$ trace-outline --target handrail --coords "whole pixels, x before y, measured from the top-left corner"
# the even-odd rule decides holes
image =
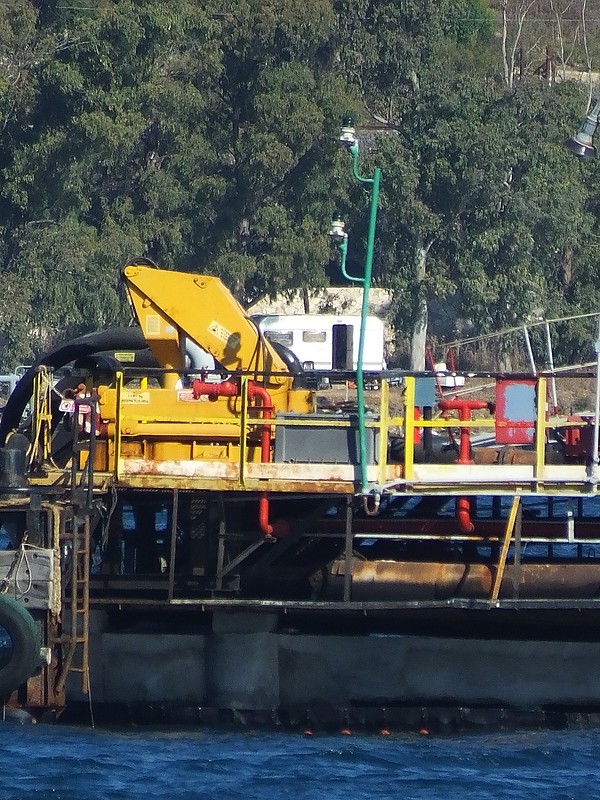
[[[434,484],[439,492],[445,486],[450,491],[483,483],[489,487],[531,483],[531,492],[544,491],[544,481],[554,486],[562,479],[556,464],[546,465],[546,435],[549,428],[588,427],[585,419],[547,418],[546,396],[547,380],[545,376],[537,376],[537,397],[531,419],[500,421],[489,415],[467,419],[447,418],[425,419],[415,414],[416,375],[404,377],[403,410],[399,413],[390,409],[390,388],[387,380],[382,380],[379,406],[374,415],[365,417],[364,429],[379,437],[376,443],[373,462],[363,476],[361,457],[351,460],[351,465],[360,469],[340,480],[354,481],[357,493],[363,494],[362,477],[366,477],[368,489],[380,491],[417,490],[420,485]],[[114,477],[121,479],[123,437],[143,436],[151,441],[167,441],[172,437],[180,441],[201,441],[204,434],[234,443],[230,465],[236,464],[235,473],[228,472],[233,485],[250,487],[262,473],[254,449],[250,447],[248,436],[261,427],[261,419],[255,419],[250,407],[249,389],[250,375],[240,377],[235,411],[217,417],[206,404],[201,413],[211,413],[210,417],[196,416],[189,403],[181,404],[181,417],[175,404],[172,411],[162,403],[141,405],[123,397],[123,373],[117,373],[114,442]],[[534,429],[527,459],[515,461],[519,468],[517,472],[502,467],[510,462],[481,456],[475,469],[467,463],[454,465],[446,459],[439,462],[415,460],[415,448],[419,430],[426,429],[439,432],[465,429],[491,433],[501,425],[517,429],[525,427]],[[297,414],[292,412],[269,420],[269,426],[276,440],[280,428],[360,429],[356,408],[342,417],[320,413]],[[562,463],[571,490],[577,490],[583,479],[579,474],[584,466],[582,458]],[[389,437],[397,428],[402,450],[399,458],[391,459],[388,454]],[[293,473],[283,466],[279,475],[276,462],[264,470],[265,479],[284,480]],[[306,479],[320,480],[307,472]],[[207,454],[206,459],[220,459]]]
[[[116,412],[115,425],[114,448],[114,472],[115,480],[118,481],[120,477],[120,464],[121,446],[122,424],[122,396],[124,376],[122,371],[118,371],[115,376],[116,382]]]

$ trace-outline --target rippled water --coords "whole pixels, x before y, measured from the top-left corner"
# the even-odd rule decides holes
[[[383,798],[463,800],[541,798],[548,800],[575,798],[600,798],[600,731],[518,732],[438,738],[420,735],[392,736],[309,736],[288,733],[160,732],[137,729],[117,732],[55,726],[20,726],[6,723],[0,726],[0,799],[23,800],[42,797],[54,800],[149,800],[159,798],[169,800],[245,800],[283,798],[295,800]]]

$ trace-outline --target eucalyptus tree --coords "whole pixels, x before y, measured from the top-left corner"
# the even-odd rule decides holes
[[[221,23],[221,71],[211,127],[222,164],[223,193],[214,209],[216,224],[198,224],[199,243],[213,255],[212,267],[234,288],[239,298],[248,303],[262,294],[322,286],[326,280],[325,266],[329,260],[329,244],[325,234],[331,214],[335,182],[335,132],[343,109],[350,103],[347,81],[337,67],[337,37],[331,0],[311,0],[300,5],[294,0],[239,0],[226,4]]]
[[[446,296],[454,292],[457,274],[450,257],[456,247],[456,221],[463,212],[478,181],[478,172],[470,167],[469,156],[477,129],[484,124],[483,105],[488,92],[484,71],[478,76],[472,75],[472,53],[476,46],[483,51],[491,37],[491,16],[485,5],[474,0],[450,0],[404,3],[349,0],[339,4],[343,64],[361,92],[369,115],[387,132],[378,134],[372,156],[383,169],[379,246],[376,271],[380,281],[394,291],[397,329],[411,338],[411,366],[416,369],[423,369],[431,295]]]
[[[5,123],[0,134],[2,265],[8,283],[21,300],[5,309],[3,323],[11,357],[24,358],[56,336],[82,332],[124,314],[116,289],[118,269],[127,259],[142,252],[158,258],[187,252],[191,209],[201,188],[204,162],[213,158],[199,133],[204,131],[206,96],[195,87],[203,75],[218,67],[218,49],[213,39],[215,24],[203,5],[179,0],[166,4],[152,0],[116,3],[105,0],[94,5],[68,5],[58,2],[15,2],[9,25],[21,38],[13,48],[15,61],[21,52],[34,54],[27,60],[20,57],[21,69],[14,86],[12,106],[5,98]],[[29,340],[10,341],[22,330],[29,330]]]
[[[574,85],[555,85],[538,77],[521,80],[507,88],[485,6],[474,3],[372,3],[348,0],[348,27],[354,26],[352,51],[355,78],[371,116],[386,131],[377,135],[369,158],[383,168],[377,277],[394,292],[396,330],[410,338],[411,368],[423,369],[426,338],[430,332],[440,333],[439,320],[431,317],[430,308],[447,310],[455,334],[460,331],[485,332],[519,324],[538,315],[556,313],[581,305],[581,281],[590,290],[596,280],[596,266],[588,263],[596,222],[589,209],[593,183],[581,184],[578,165],[564,151],[561,144],[577,117],[576,108],[585,97]],[[460,25],[469,19],[478,22],[472,30]]]
[[[594,305],[598,282],[598,258],[591,253],[597,237],[597,217],[592,211],[593,181],[582,180],[582,165],[565,150],[563,143],[585,98],[576,86],[565,84],[555,87],[534,84],[520,86],[517,92],[501,95],[489,106],[489,116],[496,121],[487,141],[490,162],[495,162],[495,180],[491,174],[488,179],[489,201],[470,208],[461,222],[464,241],[460,256],[462,314],[475,332],[487,332],[525,323],[531,320],[587,311]]]
[[[330,1],[312,0],[302,6],[286,1],[102,0],[90,5],[11,0],[0,21],[9,32],[4,40],[17,69],[17,78],[0,85],[0,108],[6,120],[0,135],[0,227],[0,262],[21,300],[5,310],[3,325],[12,331],[9,353],[20,358],[45,345],[54,335],[80,332],[124,313],[116,288],[117,268],[132,255],[144,254],[168,266],[220,274],[243,302],[263,294],[324,284],[329,251],[325,228],[331,212],[335,166],[333,133],[341,109],[352,103],[336,62],[336,30]],[[15,348],[17,332],[31,331],[32,339]]]
[[[481,80],[464,76],[444,79],[425,74],[414,94],[411,108],[406,102],[403,123],[393,132],[379,138],[379,150],[384,172],[380,261],[383,280],[393,290],[396,326],[399,331],[407,334],[411,343],[411,368],[424,369],[426,338],[430,332],[430,308],[433,301],[439,305],[452,303],[457,317],[460,301],[453,302],[462,285],[461,262],[466,244],[463,220],[472,210],[488,204],[493,165],[488,159],[490,128],[487,116],[490,90]]]

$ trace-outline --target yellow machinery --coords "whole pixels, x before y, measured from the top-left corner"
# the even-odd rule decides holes
[[[143,333],[159,364],[166,369],[185,369],[185,336],[197,342],[227,371],[255,371],[255,380],[260,380],[271,393],[286,397],[291,389],[292,381],[288,367],[269,342],[263,339],[240,305],[217,277],[159,270],[143,266],[127,266],[124,271],[124,282],[134,311]],[[283,409],[291,401],[280,400]]]
[[[309,413],[313,406],[312,393],[304,388],[296,388],[289,364],[261,334],[238,303],[218,278],[194,274],[165,271],[146,266],[127,266],[124,272],[124,281],[134,311],[144,336],[160,367],[160,374],[150,373],[127,385],[98,387],[98,414],[109,441],[118,440],[121,455],[155,461],[198,460],[239,460],[241,448],[247,461],[270,461],[271,428],[251,421],[269,419],[279,412]],[[223,373],[221,379],[212,380],[205,374],[190,375],[186,358],[186,349],[190,340],[214,357]],[[94,465],[101,470],[112,470],[115,465],[108,452],[103,464],[101,449]],[[245,412],[248,416],[247,439],[242,436],[240,423]],[[124,410],[117,427],[118,405]]]

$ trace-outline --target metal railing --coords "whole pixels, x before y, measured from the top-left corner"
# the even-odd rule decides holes
[[[439,483],[442,472],[445,489],[461,492],[467,484],[476,490],[478,484],[506,486],[522,483],[524,491],[545,492],[549,484],[558,484],[567,480],[570,485],[569,491],[591,493],[597,488],[590,474],[589,463],[573,461],[564,465],[562,471],[546,462],[546,446],[549,428],[590,425],[589,421],[550,418],[547,401],[547,378],[543,375],[535,378],[530,375],[516,376],[515,381],[535,382],[535,407],[532,416],[523,420],[503,420],[489,413],[469,419],[458,419],[447,414],[429,419],[423,418],[416,403],[415,391],[420,375],[403,374],[402,413],[390,412],[390,381],[381,375],[379,406],[376,413],[366,418],[364,428],[375,430],[375,456],[369,470],[368,490],[401,491],[417,491],[419,487]],[[223,438],[228,438],[238,449],[235,465],[235,476],[230,472],[232,490],[246,485],[251,462],[253,476],[260,474],[256,438],[265,422],[260,416],[260,407],[251,406],[248,395],[249,375],[239,375],[240,391],[236,413],[226,417],[213,415],[198,417],[190,426],[190,417],[160,417],[130,404],[123,405],[124,376],[118,372],[116,384],[116,412],[114,442],[113,474],[117,481],[122,478],[123,440],[127,438],[127,421],[145,415],[157,425],[167,421],[171,426],[181,424],[181,435],[175,438],[202,439],[202,430],[210,427],[223,428]],[[469,463],[415,463],[415,449],[420,435],[427,430],[437,433],[446,433],[451,441],[454,431],[485,432],[496,433],[506,427],[526,427],[533,430],[527,470],[509,469],[507,464],[489,463],[476,465],[476,470]],[[343,415],[301,414],[286,414],[284,419],[276,416],[267,422],[275,440],[282,427],[291,428],[358,429],[358,415],[351,411]],[[402,444],[402,463],[389,459],[389,435],[395,431]],[[253,435],[254,453],[250,453],[250,439]],[[265,471],[265,479],[274,472],[271,468]],[[314,466],[314,462],[306,461],[307,470]],[[358,459],[349,466],[361,467]],[[399,467],[402,476],[392,475]],[[355,476],[349,481],[360,483]]]

